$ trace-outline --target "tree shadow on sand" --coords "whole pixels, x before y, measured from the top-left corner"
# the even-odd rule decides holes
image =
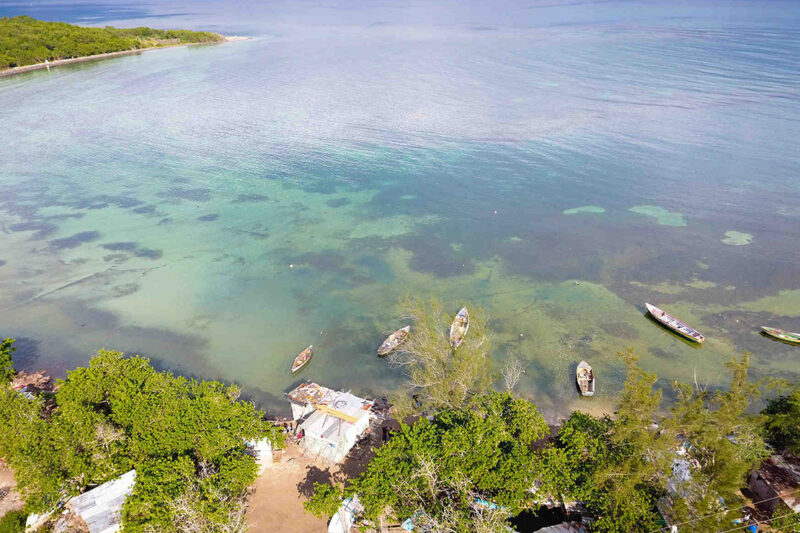
[[[309,499],[314,493],[314,483],[330,483],[333,481],[333,477],[329,467],[324,470],[312,465],[307,468],[306,477],[297,485],[297,489],[300,494]]]

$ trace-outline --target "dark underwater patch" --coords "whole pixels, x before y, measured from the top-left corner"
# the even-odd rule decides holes
[[[600,325],[600,328],[607,333],[615,337],[627,339],[635,339],[639,337],[638,332],[632,327],[624,323],[618,322],[614,323],[604,323]]]
[[[11,225],[8,229],[12,232],[35,231],[34,238],[40,239],[45,238],[54,233],[58,229],[56,225],[47,222],[39,221],[29,221]]]
[[[268,196],[257,194],[239,194],[235,200],[233,200],[233,203],[255,203],[267,201],[269,198]]]
[[[211,190],[206,188],[187,189],[183,188],[179,188],[175,187],[168,190],[165,195],[169,198],[177,200],[185,200],[199,202],[208,202],[211,198]]]
[[[134,213],[141,214],[153,214],[155,211],[156,207],[152,205],[147,205],[145,206],[139,207],[132,210]]]
[[[146,258],[155,260],[156,259],[160,259],[163,255],[163,251],[154,249],[144,248],[139,248],[132,253],[137,257]]]
[[[122,263],[126,262],[129,258],[128,258],[127,254],[121,253],[114,254],[105,255],[102,259],[106,262],[112,262],[116,264]]]
[[[340,274],[352,275],[356,272],[351,268],[345,266],[346,262],[346,258],[342,255],[331,250],[325,250],[318,252],[311,252],[303,254],[295,258],[292,262],[296,264],[305,264],[320,272],[334,272]]]
[[[165,225],[170,224],[173,220],[172,218],[166,217],[164,218],[163,218],[156,224],[159,225]]]
[[[103,244],[102,247],[105,249],[113,251],[130,251],[135,250],[139,245],[135,242],[118,242],[114,243]]]
[[[88,231],[84,232],[81,232],[68,237],[54,240],[50,242],[51,246],[56,249],[70,249],[78,247],[82,244],[94,241],[100,237],[100,233],[96,231]]]
[[[212,221],[219,219],[219,215],[217,214],[206,214],[208,215],[203,215],[196,218],[198,219],[196,220],[205,222]]]
[[[4,266],[6,263],[6,261],[2,260],[1,258],[0,261],[0,267]]]
[[[138,284],[134,283],[129,283],[127,284],[119,285],[112,287],[114,297],[121,297],[129,295],[137,292],[140,288]]]
[[[407,235],[399,238],[402,247],[412,252],[412,257],[408,265],[415,271],[429,273],[442,277],[472,273],[475,269],[472,261],[461,252],[456,253],[449,245],[430,235]]]
[[[652,347],[648,349],[651,353],[660,359],[665,360],[677,360],[680,358],[680,354],[676,352],[666,350],[656,347]]]
[[[126,252],[132,252],[134,256],[142,258],[155,259],[160,259],[163,255],[163,251],[159,250],[140,247],[138,243],[134,242],[117,242],[102,245],[103,248],[111,251]],[[122,262],[127,260],[127,256],[121,253],[119,254],[111,254],[104,257],[104,261],[109,261]]]
[[[346,198],[338,198],[336,199],[331,199],[325,202],[326,204],[327,205],[331,207],[336,208],[346,205],[350,203],[350,200]]]
[[[370,275],[377,281],[386,282],[391,281],[394,276],[391,268],[387,262],[380,257],[372,255],[368,255],[366,256],[362,256],[352,262],[357,266],[362,267],[368,270]]]
[[[81,209],[98,209],[107,207],[112,204],[122,208],[128,208],[137,206],[142,204],[143,202],[137,199],[125,196],[101,195],[100,195],[80,200],[72,204],[72,206]]]

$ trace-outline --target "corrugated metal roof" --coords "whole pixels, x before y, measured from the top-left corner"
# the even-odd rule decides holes
[[[71,499],[68,504],[72,511],[83,519],[87,524],[91,533],[115,533],[121,529],[121,508],[134,486],[136,473],[134,469],[114,480],[110,481]]]
[[[764,461],[758,474],[764,481],[790,508],[796,512],[800,512],[800,469],[800,458],[794,457],[789,455],[783,456],[779,455],[775,455]]]

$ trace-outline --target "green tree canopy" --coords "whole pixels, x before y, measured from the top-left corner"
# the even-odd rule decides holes
[[[188,43],[209,43],[222,41],[223,37],[214,33],[183,30],[160,30],[143,27],[127,29],[119,29],[109,26],[102,28],[82,27],[60,22],[49,22],[41,21],[25,16],[0,17],[0,70],[61,59],[80,57],[127,50],[133,50],[169,44]]]
[[[5,386],[12,378],[14,374],[12,355],[15,350],[13,344],[15,340],[13,339],[7,338],[0,341],[0,386]]]
[[[201,382],[157,371],[141,357],[124,358],[120,352],[99,351],[88,367],[74,369],[59,386],[55,409],[48,413],[40,399],[30,400],[8,388],[0,394],[0,454],[10,462],[30,511],[44,511],[64,496],[78,493],[86,487],[110,480],[133,468],[137,469],[137,479],[132,496],[126,502],[123,515],[126,531],[166,530],[183,531],[190,526],[212,531],[218,526],[243,521],[242,504],[246,489],[256,478],[255,460],[247,453],[245,441],[267,437],[277,445],[282,445],[282,433],[250,404],[238,400],[239,388],[216,382]]]
[[[614,420],[607,416],[599,418],[575,411],[562,427],[553,447],[543,451],[538,468],[538,492],[542,495],[550,495],[562,501],[582,501],[598,519],[593,526],[598,531],[620,533],[658,529],[658,516],[655,506],[656,497],[662,491],[670,470],[673,456],[674,442],[669,432],[662,431],[654,424],[661,399],[661,390],[652,390],[657,377],[637,367],[636,359],[630,351],[619,354],[626,366],[627,376]]]
[[[800,386],[797,386],[789,393],[770,400],[767,406],[762,412],[765,417],[765,425],[770,442],[780,450],[785,449],[800,456]]]
[[[699,531],[719,529],[730,522],[731,518],[727,513],[719,513],[723,508],[720,502],[720,497],[727,508],[736,508],[743,504],[737,490],[746,483],[747,474],[760,463],[768,454],[763,436],[761,416],[748,413],[748,408],[759,395],[758,384],[748,380],[749,354],[745,353],[740,360],[732,360],[726,365],[731,373],[731,389],[712,392],[693,389],[690,385],[674,384],[679,397],[671,410],[670,426],[690,445],[687,453],[699,467],[691,471],[691,479],[683,484],[677,491],[683,495],[684,516],[678,518],[689,519],[690,515],[707,517],[693,523]]]
[[[415,515],[417,524],[446,526],[456,531],[473,531],[484,528],[489,523],[502,522],[508,515],[529,506],[534,475],[535,455],[533,444],[549,432],[548,426],[535,406],[524,400],[512,398],[508,393],[492,393],[474,397],[465,408],[442,410],[431,418],[421,418],[412,425],[404,425],[399,433],[380,449],[363,474],[354,479],[346,490],[346,494],[357,493],[365,509],[365,517],[378,521],[387,514],[400,521]],[[317,487],[317,500],[332,499],[331,490]],[[476,497],[496,504],[500,508],[491,510],[476,503]],[[320,507],[321,502],[310,505]]]

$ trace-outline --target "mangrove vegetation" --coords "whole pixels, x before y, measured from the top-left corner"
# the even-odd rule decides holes
[[[101,54],[180,44],[201,43],[213,43],[223,41],[223,37],[216,33],[185,30],[162,30],[145,27],[129,28],[116,28],[109,26],[102,28],[85,27],[59,22],[49,22],[37,20],[27,16],[0,17],[0,70],[57,60],[83,57]]]
[[[749,379],[749,353],[729,362],[730,385],[724,389],[712,390],[673,382],[674,401],[666,406],[655,375],[640,368],[631,349],[618,355],[627,375],[613,415],[596,416],[575,411],[558,427],[550,429],[534,403],[513,395],[513,386],[521,371],[517,361],[499,375],[492,372],[485,318],[479,309],[469,309],[476,319],[474,336],[455,351],[448,347],[444,331],[449,320],[437,303],[409,302],[407,316],[414,318],[413,335],[393,361],[406,369],[406,387],[395,399],[405,420],[398,432],[381,448],[360,475],[341,484],[318,483],[304,507],[317,516],[332,516],[344,498],[357,494],[364,509],[360,519],[366,531],[410,521],[418,531],[465,532],[507,532],[511,518],[523,511],[535,514],[546,504],[575,508],[589,520],[589,531],[607,533],[668,531],[667,523],[682,524],[681,530],[710,533],[730,529],[745,513],[746,502],[740,489],[747,485],[747,477],[769,454],[797,447],[799,395],[797,389],[770,402],[762,415],[756,408],[761,383]],[[792,530],[798,519],[790,514],[774,523]],[[505,392],[497,392],[490,386],[492,381]]]
[[[0,389],[0,455],[13,470],[19,491],[26,500],[25,512],[45,512],[74,495],[136,468],[136,484],[122,511],[125,531],[229,532],[244,531],[244,498],[258,471],[254,457],[248,453],[246,442],[267,438],[276,446],[282,446],[284,434],[250,403],[239,400],[240,388],[213,381],[198,381],[155,370],[146,358],[136,357],[124,358],[120,352],[101,350],[86,367],[76,368],[58,383],[56,394],[28,396],[8,386],[9,371],[2,371],[6,383]],[[11,339],[0,344],[0,369],[7,368],[13,346]]]

